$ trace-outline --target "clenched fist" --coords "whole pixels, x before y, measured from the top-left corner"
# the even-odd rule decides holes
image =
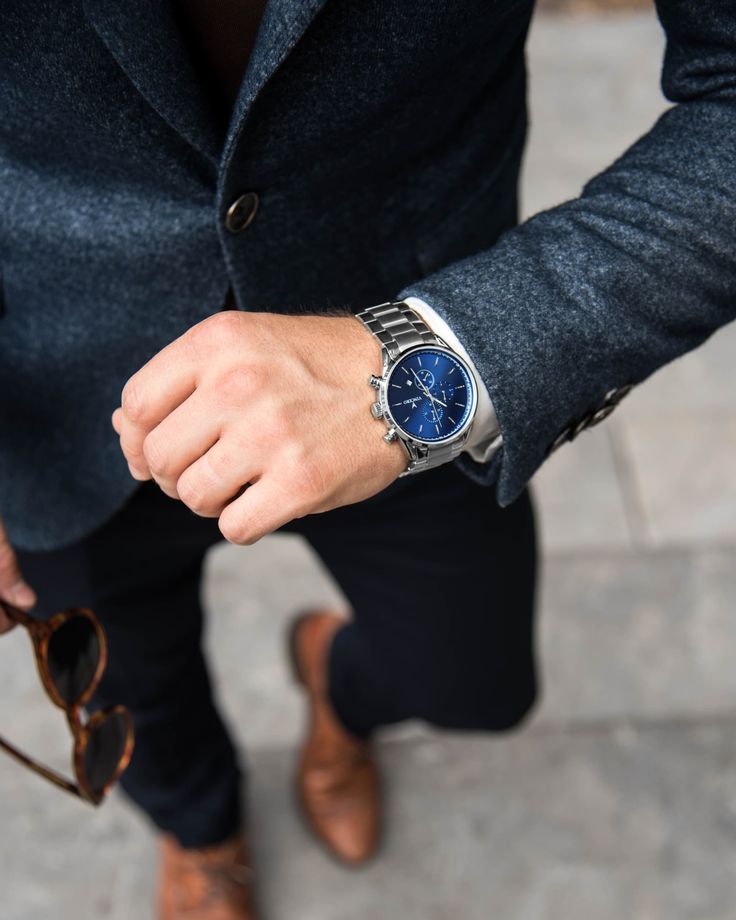
[[[112,420],[133,477],[142,480],[153,478],[167,495],[180,500],[198,515],[218,518],[222,534],[230,542],[249,545],[293,519],[363,500],[385,488],[406,468],[410,458],[401,442],[384,442],[385,427],[371,417],[370,408],[376,394],[367,384],[368,375],[382,373],[381,352],[377,340],[352,316],[302,316],[226,311],[207,317],[157,354],[127,382]]]

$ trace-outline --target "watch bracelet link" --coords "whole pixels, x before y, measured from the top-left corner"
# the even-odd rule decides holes
[[[400,355],[413,348],[424,345],[428,346],[437,345],[448,347],[440,337],[432,331],[416,312],[404,302],[390,302],[369,308],[356,315],[380,342],[384,351],[384,373],[387,364],[398,359]],[[441,444],[431,448],[400,437],[411,459],[409,466],[399,476],[403,476],[439,466],[456,458],[463,450],[469,431],[463,437],[448,444]]]
[[[357,316],[379,340],[387,352],[390,359],[395,360],[401,354],[409,349],[422,345],[430,345],[442,344],[441,340],[405,302],[383,304],[367,309]]]

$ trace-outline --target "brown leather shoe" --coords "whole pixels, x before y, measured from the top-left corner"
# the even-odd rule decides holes
[[[248,864],[245,845],[240,835],[222,844],[196,850],[184,850],[173,837],[166,835],[161,839],[159,878],[159,920],[256,920],[252,897],[252,871]]]
[[[297,777],[297,788],[300,803],[308,823],[332,854],[345,863],[356,865],[367,861],[377,850],[380,825],[380,801],[379,774],[368,743],[352,735],[342,726],[332,708],[327,695],[327,654],[334,634],[345,622],[345,618],[332,612],[323,611],[304,614],[293,625],[291,635],[291,654],[296,677],[306,690],[310,711],[308,733],[300,758]]]

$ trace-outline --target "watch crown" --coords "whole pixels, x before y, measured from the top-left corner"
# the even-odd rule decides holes
[[[384,440],[389,443],[395,441],[398,436],[395,428],[390,428],[383,437]]]
[[[371,407],[371,411],[374,418],[379,419],[382,417],[383,413],[381,405],[379,402],[374,402]]]
[[[380,388],[381,377],[371,374],[368,380],[368,384],[376,389]]]

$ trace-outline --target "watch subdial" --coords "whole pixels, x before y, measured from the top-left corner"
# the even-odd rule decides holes
[[[427,390],[431,390],[435,385],[435,377],[431,370],[427,368],[421,368],[415,373],[418,380]]]
[[[429,399],[426,399],[422,407],[422,416],[428,421],[433,424],[439,424],[442,422],[443,414],[443,407],[437,403]]]
[[[439,399],[448,406],[454,401],[456,390],[453,384],[449,383],[446,381],[441,381],[433,392],[432,395]]]

